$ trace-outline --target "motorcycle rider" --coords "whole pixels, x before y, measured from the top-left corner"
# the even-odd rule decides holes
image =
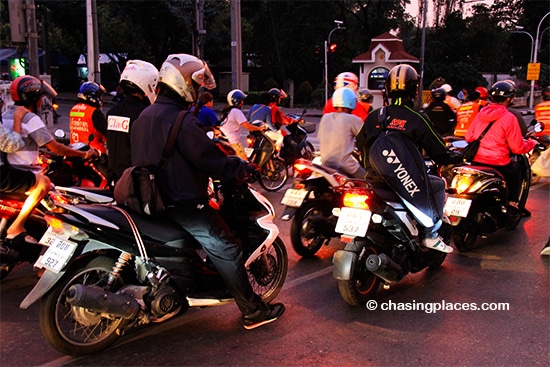
[[[337,76],[334,80],[334,90],[345,87],[349,88],[355,92],[358,90],[358,86],[359,82],[357,75],[353,73],[349,72],[344,72],[337,75]],[[351,113],[357,116],[363,121],[365,120],[369,113],[358,103]],[[329,99],[326,103],[323,109],[323,115],[327,113],[335,112],[335,109],[332,103],[332,99]]]
[[[364,108],[367,113],[367,115],[373,111],[372,103],[373,101],[373,96],[369,90],[365,88],[359,91],[359,95],[360,97],[358,101],[357,102]]]
[[[107,121],[101,110],[103,105],[102,96],[106,91],[102,85],[94,82],[85,82],[80,87],[77,96],[77,103],[71,108],[69,116],[70,118],[70,144],[77,142],[84,142],[97,150],[102,154],[107,154],[106,145]],[[90,137],[93,133],[93,140],[89,142]]]
[[[509,205],[516,207],[519,200],[521,174],[519,163],[511,158],[511,154],[524,154],[535,148],[536,140],[524,140],[516,118],[507,108],[515,96],[515,88],[509,81],[501,81],[493,84],[489,92],[492,102],[481,110],[476,116],[465,136],[467,143],[477,139],[490,122],[495,121],[493,125],[480,142],[480,146],[472,163],[480,165],[492,167],[502,173],[508,187],[508,199]]]
[[[218,117],[216,113],[213,109],[214,98],[212,94],[207,91],[203,91],[199,96],[196,105],[192,107],[190,111],[196,116],[199,121],[204,127],[205,131],[210,131],[218,127],[220,122]]]
[[[283,304],[277,303],[269,305],[261,301],[260,297],[252,291],[244,266],[241,248],[238,240],[216,210],[208,205],[208,187],[209,177],[229,181],[245,174],[245,163],[237,157],[226,156],[203,132],[195,116],[187,114],[184,119],[172,154],[164,167],[157,173],[159,188],[167,203],[167,217],[179,224],[197,239],[207,253],[222,276],[237,305],[241,312],[243,324],[246,329],[252,329],[278,319],[286,309]],[[143,166],[153,166],[159,162],[171,127],[180,111],[187,110],[196,99],[197,91],[200,86],[210,89],[215,88],[215,81],[206,63],[192,55],[184,54],[173,54],[168,56],[159,71],[159,92],[155,103],[145,109],[133,125],[131,133],[132,151],[132,164]]]
[[[321,159],[324,165],[339,170],[348,174],[349,176],[361,179],[365,177],[366,171],[352,155],[355,145],[356,136],[362,128],[363,122],[360,118],[351,113],[356,106],[357,101],[356,96],[354,91],[348,88],[340,88],[335,91],[332,96],[332,103],[336,111],[322,116],[319,126],[318,139],[319,137]]]
[[[479,100],[480,108],[482,108],[488,104],[490,103],[489,98],[488,92],[487,88],[486,88],[482,86],[479,86],[475,88],[475,91],[479,92],[480,96]]]
[[[544,123],[544,130],[536,135],[539,136],[547,135],[550,139],[550,86],[547,86],[542,89],[542,93],[543,101],[539,103],[535,107],[534,116],[537,121]]]
[[[461,103],[459,99],[451,95],[452,90],[453,90],[451,86],[446,83],[441,86],[441,87],[445,92],[446,94],[445,99],[445,103],[449,105],[453,111],[454,112],[456,112],[457,108],[461,105]]]
[[[222,122],[220,129],[227,138],[229,142],[236,152],[236,155],[245,160],[249,159],[248,158],[241,143],[241,126],[250,131],[264,131],[266,127],[260,126],[255,126],[250,123],[242,111],[242,107],[247,96],[244,92],[238,89],[234,89],[227,94],[227,102],[230,105],[222,110],[220,119]]]
[[[431,91],[431,93],[433,100],[428,106],[425,111],[426,114],[433,123],[436,132],[443,136],[451,135],[454,129],[456,116],[453,110],[445,101],[447,94],[442,86]]]
[[[374,186],[390,187],[398,194],[422,227],[422,246],[449,253],[454,249],[443,242],[437,231],[442,223],[446,184],[442,178],[426,174],[424,162],[420,152],[422,148],[432,160],[441,165],[462,162],[462,156],[447,150],[444,143],[433,129],[433,125],[427,116],[413,110],[414,101],[417,97],[419,80],[417,72],[410,65],[402,64],[391,69],[385,81],[386,94],[392,100],[390,105],[376,110],[368,116],[357,139],[358,148],[363,152],[363,163],[367,172],[367,180]]]
[[[481,107],[479,102],[480,98],[480,93],[476,90],[469,93],[467,97],[468,100],[457,109],[456,114],[456,124],[454,134],[456,136],[464,137],[466,133],[473,120],[479,111]]]
[[[17,218],[8,229],[4,245],[19,243],[39,243],[25,232],[24,224],[34,209],[50,189],[50,179],[40,173],[41,169],[38,160],[38,152],[40,147],[44,146],[57,155],[64,156],[80,157],[86,159],[98,156],[98,152],[93,148],[85,152],[73,149],[56,141],[47,128],[41,118],[37,114],[40,109],[43,96],[53,97],[57,95],[56,91],[46,82],[29,75],[16,78],[10,86],[10,94],[15,105],[3,114],[3,118],[5,127],[9,130],[20,133],[25,145],[19,149],[10,151],[0,163],[2,168],[1,182],[2,181],[1,191],[10,193],[29,193]]]
[[[131,166],[130,131],[133,123],[144,109],[146,107],[153,103],[156,97],[156,88],[158,80],[158,69],[150,63],[140,60],[129,60],[126,64],[125,68],[121,74],[120,81],[120,86],[123,92],[124,96],[120,101],[107,112],[107,146],[109,153],[108,165],[109,169],[108,183],[116,183],[125,169]]]

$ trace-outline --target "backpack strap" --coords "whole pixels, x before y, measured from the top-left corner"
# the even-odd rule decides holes
[[[484,129],[484,130],[477,139],[480,140],[484,137],[484,135],[488,132],[491,127],[496,121],[497,120],[493,121]]]
[[[156,171],[163,167],[172,153],[174,145],[181,127],[183,121],[185,117],[189,112],[183,109],[178,115],[175,121],[170,130],[168,138],[163,150],[162,157],[155,170]]]

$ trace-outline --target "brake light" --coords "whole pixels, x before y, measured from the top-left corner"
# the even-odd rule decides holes
[[[248,146],[252,148],[253,146],[254,148],[255,138],[251,136],[250,136],[247,137],[247,142]]]
[[[56,111],[57,111],[57,110],[59,107],[60,106],[56,103],[53,103],[52,106],[53,110]]]
[[[453,178],[452,187],[456,188],[456,190],[458,194],[460,194],[468,190],[468,189],[474,181],[472,176],[468,176],[458,175]]]
[[[312,174],[312,172],[310,168],[311,164],[309,161],[303,159],[299,159],[294,163],[294,167],[293,165],[295,171],[302,176],[308,176]]]
[[[50,215],[45,215],[44,218],[47,224],[53,228],[51,229],[55,232],[59,232],[58,233],[63,231],[63,222],[57,218]]]
[[[343,200],[343,204],[346,208],[347,207],[362,209],[368,209],[369,207],[367,201],[369,198],[368,194],[365,192],[346,192],[344,195]]]

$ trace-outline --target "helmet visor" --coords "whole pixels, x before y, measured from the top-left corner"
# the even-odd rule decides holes
[[[202,69],[195,71],[192,75],[192,79],[201,86],[202,86],[210,90],[215,88],[216,87],[216,83],[214,78],[207,64],[203,63],[204,67]]]
[[[51,85],[45,81],[41,80],[41,88],[40,93],[46,96],[51,99],[57,96],[57,93]]]

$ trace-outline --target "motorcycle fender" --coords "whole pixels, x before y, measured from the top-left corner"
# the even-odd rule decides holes
[[[74,260],[88,252],[104,249],[113,249],[119,251],[121,250],[114,247],[103,243],[92,240],[83,247],[82,251],[75,253],[69,263],[64,269],[57,273],[47,269],[44,272],[37,283],[34,287],[20,304],[20,309],[26,309],[42,297],[62,278],[66,271],[74,261]]]
[[[297,208],[287,206],[284,210],[281,217],[281,220],[286,221],[290,221],[294,216],[297,210]]]
[[[354,252],[344,250],[336,251],[333,257],[333,277],[338,280],[350,280],[353,273],[357,257],[357,254]]]

